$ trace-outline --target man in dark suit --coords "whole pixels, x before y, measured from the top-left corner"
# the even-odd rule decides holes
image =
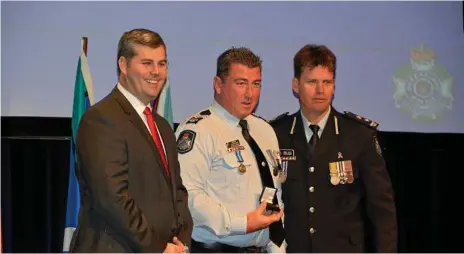
[[[86,111],[81,120],[77,136],[78,167],[77,174],[80,186],[81,202],[78,226],[73,236],[70,250],[76,252],[185,252],[185,246],[189,246],[193,223],[187,204],[188,195],[181,179],[174,133],[168,122],[151,109],[150,101],[158,96],[166,81],[167,73],[166,45],[160,35],[152,31],[144,29],[134,29],[123,34],[118,44],[118,84],[109,95]]]
[[[298,252],[302,253],[315,252],[397,252],[397,223],[393,192],[390,179],[376,135],[377,123],[349,112],[339,113],[331,106],[335,88],[336,57],[327,47],[319,45],[306,45],[294,56],[294,77],[292,81],[292,89],[299,99],[300,110],[292,115],[282,114],[271,122],[277,135],[281,153],[283,172],[287,172],[287,177],[282,186],[283,201],[285,205],[285,226],[287,245],[287,252]]]

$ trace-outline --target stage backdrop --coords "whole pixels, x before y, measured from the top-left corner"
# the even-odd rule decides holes
[[[349,110],[380,122],[380,130],[384,131],[464,133],[464,103],[462,99],[464,92],[464,39],[461,2],[208,2],[1,2],[2,46],[2,116],[44,116],[71,117],[73,84],[82,35],[89,38],[88,58],[93,77],[96,101],[102,99],[117,82],[116,71],[117,42],[122,33],[133,28],[147,28],[159,32],[167,43],[175,122],[178,122],[211,103],[213,90],[212,83],[218,55],[231,46],[247,46],[263,58],[263,83],[261,99],[257,113],[266,118],[271,118],[283,112],[296,110],[297,102],[291,93],[292,60],[295,53],[306,43],[319,43],[328,45],[338,57],[335,105],[338,109]]]

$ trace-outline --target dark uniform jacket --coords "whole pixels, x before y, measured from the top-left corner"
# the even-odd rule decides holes
[[[287,251],[304,253],[313,252],[397,252],[397,223],[393,192],[390,180],[376,135],[376,123],[348,112],[342,114],[332,108],[323,132],[313,154],[309,154],[308,147],[300,111],[292,115],[283,114],[271,122],[279,141],[284,169],[287,169],[287,180],[282,184],[283,200],[285,207],[285,224]],[[335,162],[330,169],[329,163]]]

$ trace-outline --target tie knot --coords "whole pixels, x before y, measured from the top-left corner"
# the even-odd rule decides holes
[[[151,109],[148,107],[147,106],[143,112],[146,116],[153,114],[152,113]]]
[[[318,135],[318,132],[320,128],[318,125],[312,125],[312,123],[309,127],[313,133],[314,135]]]
[[[240,127],[241,125],[242,130],[248,130],[248,125],[246,120],[240,120],[239,123]]]

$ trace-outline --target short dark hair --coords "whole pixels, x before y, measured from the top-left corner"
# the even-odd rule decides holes
[[[308,44],[299,50],[294,57],[294,77],[299,79],[304,69],[304,68],[308,68],[312,69],[320,65],[320,66],[327,67],[333,74],[335,79],[336,73],[336,57],[334,53],[330,49],[324,45]]]
[[[247,66],[248,68],[252,68],[259,67],[260,71],[262,70],[262,61],[259,56],[252,52],[249,48],[241,47],[235,48],[237,47],[232,47],[227,50],[220,55],[217,60],[217,67],[216,76],[220,77],[223,80],[229,73],[230,66],[234,63],[237,64],[241,64]]]
[[[150,47],[151,48],[157,48],[163,46],[166,50],[166,46],[161,36],[157,33],[153,31],[146,29],[134,29],[123,33],[120,39],[118,44],[117,63],[117,73],[119,77],[120,71],[118,63],[120,57],[125,57],[128,61],[135,55],[134,46],[136,44]]]

